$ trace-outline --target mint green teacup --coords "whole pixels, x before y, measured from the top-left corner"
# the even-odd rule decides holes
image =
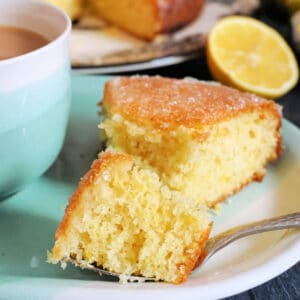
[[[14,26],[34,31],[51,41],[45,46],[29,53],[13,58],[0,61],[0,199],[4,199],[22,189],[25,185],[45,172],[54,161],[62,146],[65,134],[69,111],[70,101],[70,66],[68,54],[68,40],[71,28],[71,23],[69,19],[63,12],[52,6],[42,2],[31,0],[0,0],[0,25]]]

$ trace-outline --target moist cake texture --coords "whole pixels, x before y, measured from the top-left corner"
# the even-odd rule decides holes
[[[79,184],[78,188],[71,198],[63,219],[56,233],[56,241],[52,253],[49,257],[49,262],[67,261],[71,258],[80,263],[93,263],[106,269],[124,275],[134,274],[175,283],[179,283],[185,280],[197,261],[210,232],[210,223],[209,216],[205,208],[197,205],[190,199],[184,199],[180,193],[170,190],[167,186],[163,185],[156,173],[149,167],[136,162],[133,157],[127,154],[118,154],[107,152],[100,155],[99,159],[94,162],[90,170],[83,178]]]
[[[210,207],[221,201],[247,184],[255,180],[261,181],[265,173],[265,167],[268,162],[276,159],[281,154],[281,115],[279,107],[274,102],[224,86],[202,82],[192,79],[179,80],[159,77],[135,76],[114,78],[106,83],[102,105],[106,118],[100,126],[108,137],[108,147],[120,152],[125,152],[137,157],[155,169],[164,183],[172,189],[180,192],[186,197],[192,198],[199,203],[204,203]]]

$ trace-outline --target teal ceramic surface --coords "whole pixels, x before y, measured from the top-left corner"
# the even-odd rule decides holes
[[[215,299],[230,293],[236,293],[262,283],[277,275],[297,262],[299,257],[300,243],[299,235],[294,231],[281,231],[258,235],[236,242],[228,251],[224,250],[200,270],[190,276],[184,285],[175,285],[160,283],[127,284],[123,285],[110,278],[102,277],[90,271],[85,271],[70,265],[63,271],[60,266],[46,263],[46,252],[53,247],[55,231],[63,215],[65,207],[78,182],[102,148],[102,144],[97,126],[100,121],[97,104],[101,98],[106,77],[72,77],[72,99],[70,119],[63,148],[59,156],[49,171],[19,193],[0,204],[0,299],[149,299],[199,299],[199,294],[205,299]],[[284,120],[282,132],[285,146],[284,154],[278,162],[270,166],[263,182],[251,184],[231,199],[230,204],[224,203],[219,215],[214,216],[214,233],[239,224],[299,210],[300,131],[288,122]],[[51,136],[46,134],[44,142]],[[35,156],[40,158],[37,148]]]
[[[65,63],[62,67],[46,78],[36,81],[12,91],[4,92],[0,92],[1,105],[0,116],[0,157],[1,161],[0,174],[0,199],[5,197],[19,190],[34,178],[40,176],[53,162],[61,149],[64,137],[68,119],[71,96],[70,81],[70,71],[69,64]]]

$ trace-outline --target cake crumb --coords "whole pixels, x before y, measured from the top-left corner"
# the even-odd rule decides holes
[[[30,263],[30,267],[33,268],[37,268],[39,265],[39,260],[36,256],[32,256],[34,257],[31,257]]]
[[[120,274],[119,277],[119,282],[123,284],[127,284],[130,278],[131,277],[125,274]]]
[[[111,177],[109,173],[110,172],[104,171],[102,177],[103,175],[103,179],[108,182],[111,180]]]
[[[215,205],[212,210],[213,213],[218,216],[219,215],[220,215],[222,209],[222,205],[219,203]]]
[[[66,269],[67,265],[67,263],[65,261],[61,261],[61,267],[64,271]]]

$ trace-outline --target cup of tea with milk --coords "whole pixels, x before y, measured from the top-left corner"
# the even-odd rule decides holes
[[[71,93],[70,86],[70,65],[68,53],[68,43],[71,27],[71,22],[66,14],[52,5],[35,0],[0,0],[0,136],[0,201],[19,191],[30,182],[45,172],[55,160],[62,147],[68,120]]]

